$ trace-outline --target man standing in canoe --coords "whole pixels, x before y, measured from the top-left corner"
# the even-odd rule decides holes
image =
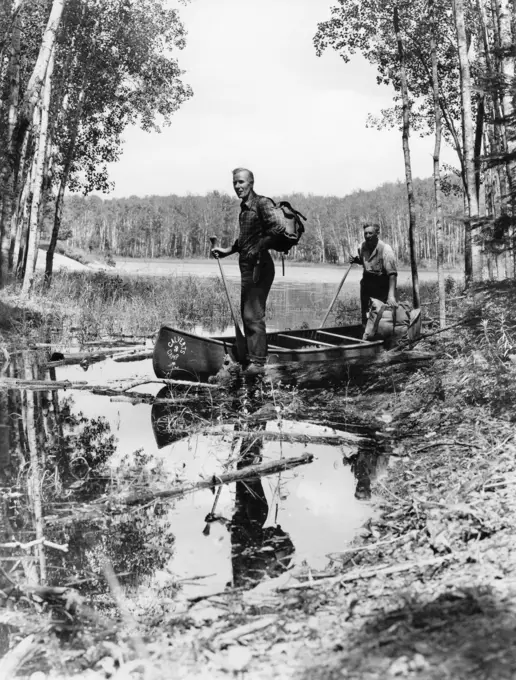
[[[364,224],[364,241],[360,247],[358,257],[350,256],[349,260],[350,264],[361,264],[364,269],[363,276],[360,283],[360,291],[362,326],[366,326],[368,315],[369,302],[372,297],[379,300],[393,308],[397,308],[396,295],[397,271],[394,252],[388,244],[379,239],[380,228],[378,224]]]
[[[244,372],[250,377],[263,374],[267,353],[265,315],[267,298],[274,279],[275,271],[274,263],[268,250],[271,246],[276,236],[282,233],[284,227],[278,218],[272,202],[267,198],[254,193],[254,175],[249,169],[237,168],[233,173],[233,185],[235,192],[241,201],[239,220],[239,235],[233,245],[225,248],[215,246],[211,251],[214,257],[224,258],[234,253],[239,253],[239,266],[241,274],[241,312],[246,340],[248,365]]]

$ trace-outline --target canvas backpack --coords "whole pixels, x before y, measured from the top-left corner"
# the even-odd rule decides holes
[[[292,248],[298,244],[300,239],[305,231],[305,227],[302,221],[306,221],[306,217],[298,211],[287,201],[281,201],[277,203],[272,199],[268,198],[274,206],[274,210],[279,224],[283,225],[283,231],[279,234],[277,234],[273,243],[270,248],[280,253],[282,257],[283,275],[284,273],[284,257]]]
[[[394,311],[385,303],[379,300],[371,298],[368,318],[363,338],[370,341],[382,339],[385,341],[385,347],[389,349],[395,346],[403,339],[414,340],[419,337],[421,330],[421,309],[410,309],[401,303]]]

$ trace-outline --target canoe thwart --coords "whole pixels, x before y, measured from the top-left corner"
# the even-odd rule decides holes
[[[347,340],[351,341],[355,343],[359,343],[368,344],[368,341],[362,339],[344,335],[333,333],[326,331],[319,330],[318,329],[317,334],[321,334],[325,336],[330,336],[336,338]]]

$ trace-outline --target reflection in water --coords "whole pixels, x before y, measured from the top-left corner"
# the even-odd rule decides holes
[[[289,536],[278,523],[264,528],[269,512],[269,508],[261,477],[257,475],[235,483],[234,511],[230,521],[211,512],[206,518],[207,522],[220,521],[226,524],[231,536],[231,562],[234,587],[250,587],[267,577],[272,578],[279,575],[289,567],[294,550],[294,546]],[[255,465],[262,461],[263,438],[253,436],[242,440],[237,468],[241,470],[248,466]]]
[[[357,501],[371,498],[371,480],[385,458],[361,443],[351,465],[343,461],[341,449],[331,443],[306,445],[270,437],[271,420],[278,422],[274,399],[263,385],[258,389],[244,389],[213,401],[190,393],[176,393],[177,402],[138,406],[114,404],[107,399],[75,392],[72,399],[67,392],[6,390],[0,393],[0,534],[1,543],[32,543],[31,547],[3,549],[1,566],[13,581],[26,584],[73,585],[83,594],[94,595],[108,591],[102,568],[108,559],[127,593],[149,588],[157,598],[164,587],[158,583],[160,572],[170,574],[167,587],[173,584],[173,598],[183,577],[200,576],[196,593],[223,588],[226,583],[245,588],[305,562],[315,569],[327,566],[326,552],[344,547],[372,512],[369,504]],[[222,487],[203,537],[203,520],[215,501],[206,490],[171,502],[157,501],[145,507],[97,513],[94,518],[80,514],[107,493],[127,489],[153,490],[198,480],[202,477],[308,452],[314,454],[314,462],[308,466],[265,477],[256,476]],[[45,378],[35,354],[20,355],[9,369],[11,377]],[[241,441],[238,433],[183,436],[187,432],[227,421],[230,415],[238,430],[253,428]],[[292,422],[294,427],[319,436],[316,425]],[[0,589],[11,587],[0,574]],[[191,584],[182,586],[187,594],[195,592]],[[68,553],[48,545],[68,546]],[[169,397],[168,387],[156,396]],[[58,379],[70,376],[63,370]]]
[[[387,458],[384,448],[378,445],[372,446],[370,440],[364,442],[360,442],[358,446],[358,452],[351,460],[350,467],[356,479],[355,499],[364,500],[370,500],[371,496],[371,484],[384,468],[386,464]]]

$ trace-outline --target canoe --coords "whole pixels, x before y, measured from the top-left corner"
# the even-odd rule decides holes
[[[364,329],[359,325],[318,329],[304,329],[277,331],[267,334],[268,350],[267,371],[277,377],[285,374],[285,368],[296,366],[305,368],[317,366],[331,366],[340,369],[350,365],[369,361],[382,351],[384,340],[366,341],[361,339]],[[163,324],[158,334],[153,351],[153,368],[157,377],[163,379],[175,379],[195,381],[204,381],[217,374],[229,361],[237,362],[235,336],[215,336],[205,337]]]

